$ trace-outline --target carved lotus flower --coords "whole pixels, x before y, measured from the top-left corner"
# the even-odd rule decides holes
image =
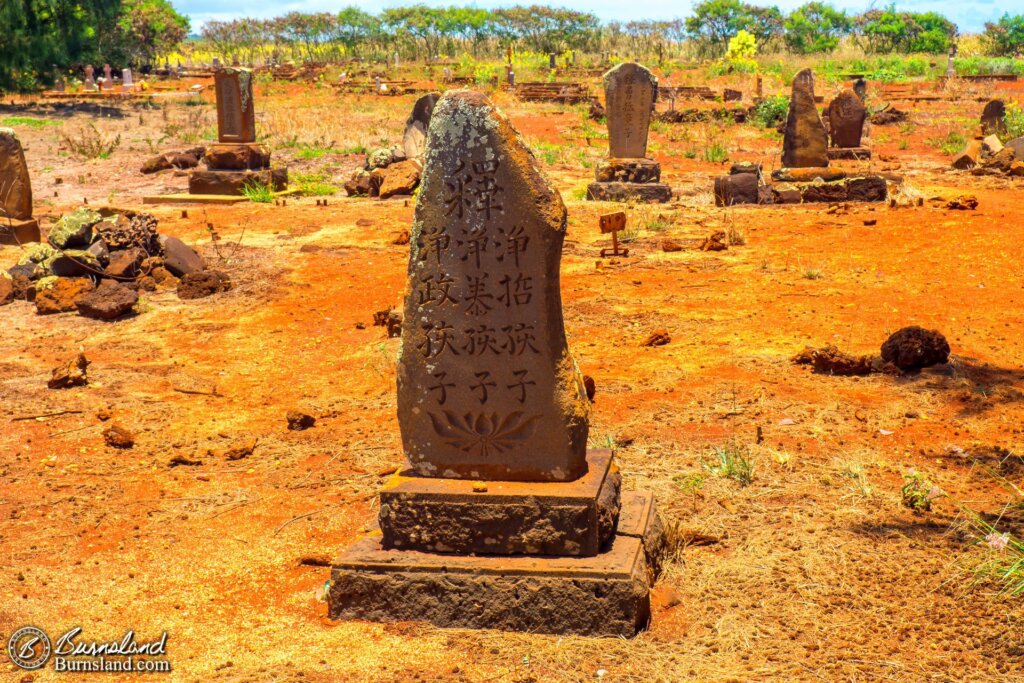
[[[460,416],[450,411],[444,411],[442,415],[429,413],[435,431],[447,444],[474,456],[485,457],[492,454],[500,454],[513,448],[517,443],[530,437],[540,416],[536,415],[528,417],[520,410],[500,418],[497,413],[466,413]]]

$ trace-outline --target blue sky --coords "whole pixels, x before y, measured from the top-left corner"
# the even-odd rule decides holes
[[[236,0],[172,0],[172,4],[181,12],[191,17],[193,28],[197,29],[208,19],[263,18],[281,15],[291,11],[328,11],[335,12],[348,5],[355,5],[374,13],[385,7],[406,4],[414,4],[417,0],[406,2],[367,2],[363,0],[247,0],[243,3]],[[909,11],[938,11],[957,23],[962,32],[981,32],[986,21],[993,21],[1006,12],[1024,12],[1024,0],[899,0],[896,6]],[[604,20],[665,19],[688,16],[690,8],[699,0],[646,0],[639,11],[630,3],[625,3],[620,0],[557,0],[549,4],[594,12]],[[540,4],[539,0],[521,0],[515,1],[485,0],[463,3],[453,0],[442,2],[419,0],[431,5],[466,4],[483,7]],[[879,0],[873,4],[868,0],[833,0],[832,5],[854,13],[862,11],[871,5],[878,6],[889,4],[890,0]],[[753,4],[774,4],[785,12],[802,4],[805,0],[752,0]]]

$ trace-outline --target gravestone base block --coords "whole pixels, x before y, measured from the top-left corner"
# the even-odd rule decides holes
[[[274,168],[276,169],[230,171],[226,170],[198,170],[191,173],[189,179],[189,193],[203,195],[244,195],[243,188],[247,185],[258,184],[271,186],[276,193],[287,189],[288,179],[287,168]]]
[[[381,537],[375,533],[358,540],[334,566],[328,596],[329,614],[332,619],[362,619],[375,622],[426,621],[440,627],[481,628],[561,634],[632,637],[646,626],[650,618],[650,591],[659,571],[665,533],[651,494],[625,494],[618,531],[607,550],[594,557],[472,556],[383,549]]]
[[[402,472],[395,474],[381,490],[381,511],[379,517],[383,548],[464,554],[596,556],[614,534],[619,515],[621,478],[609,449],[590,450],[587,455],[588,472],[572,482],[551,482],[481,481],[421,477]]]
[[[207,147],[204,156],[205,162],[209,170],[258,170],[270,168],[271,151],[267,146],[259,143],[217,143]]]
[[[605,182],[595,182],[588,185],[587,200],[625,202],[634,200],[646,203],[664,203],[671,200],[672,194],[670,185],[659,183]]]
[[[661,178],[661,168],[659,162],[649,159],[605,159],[598,163],[596,170],[596,182],[605,182],[654,183],[659,183]]]
[[[870,160],[872,156],[871,150],[863,146],[858,147],[851,147],[847,148],[833,147],[828,149],[827,153],[829,160]]]
[[[41,235],[38,221],[34,219],[22,220],[0,218],[0,244],[17,245],[41,241]]]

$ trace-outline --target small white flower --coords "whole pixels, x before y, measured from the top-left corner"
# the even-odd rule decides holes
[[[995,532],[991,532],[984,538],[989,547],[998,552],[1002,552],[1007,546],[1009,542],[1009,537],[1007,533],[999,534]]]
[[[602,679],[607,673],[608,672],[604,669],[600,669],[596,671],[596,676],[598,679]]]

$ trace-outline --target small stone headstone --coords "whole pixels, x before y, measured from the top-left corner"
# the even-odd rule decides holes
[[[427,132],[433,110],[440,97],[439,93],[430,93],[420,97],[414,105],[411,115],[407,121],[403,139],[403,149],[407,158],[414,159],[422,156],[426,140]]]
[[[607,118],[609,134],[609,157],[614,158],[645,158],[652,107],[657,89],[657,80],[649,70],[637,63],[623,63],[610,70],[604,78]]]
[[[469,91],[450,91],[436,103],[429,128],[422,181],[414,218],[398,380],[398,414],[405,453],[414,472],[427,477],[544,481],[568,481],[584,473],[589,407],[581,376],[568,350],[563,323],[559,284],[559,267],[567,213],[558,193],[540,171],[533,155],[508,120],[483,94]]]
[[[103,70],[105,83],[110,84],[112,81],[112,67],[108,64],[103,65]]]
[[[860,147],[866,115],[866,109],[860,97],[852,90],[845,90],[831,102],[828,109],[829,125],[829,130],[833,147],[846,148]]]
[[[1005,118],[1005,103],[999,99],[995,99],[988,102],[985,107],[981,116],[981,123],[983,131],[985,135],[994,134],[1004,134],[1007,130]]]
[[[86,90],[94,90],[96,86],[95,82],[94,71],[94,67],[91,65],[87,65],[85,68],[85,75],[84,86]]]
[[[126,68],[122,72],[122,88],[126,91],[132,90],[134,86],[132,73],[131,70]]]
[[[828,136],[816,105],[814,93],[814,78],[811,69],[804,69],[796,75],[793,82],[791,99],[783,144],[782,165],[789,168],[808,167],[826,167],[828,163],[827,149],[828,145]]]
[[[252,72],[246,69],[227,68],[218,70],[215,74],[215,85],[217,106],[219,141],[233,143],[248,143],[256,141],[253,93]]]
[[[549,53],[549,69],[553,70],[557,70],[557,53]]]
[[[9,128],[0,128],[0,226],[4,219],[27,220],[32,218],[33,203],[30,177],[21,144],[14,131]]]

